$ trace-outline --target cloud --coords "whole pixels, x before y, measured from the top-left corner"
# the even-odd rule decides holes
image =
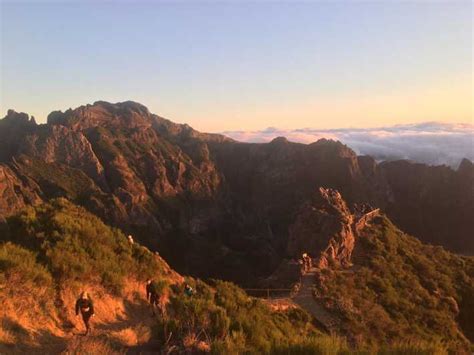
[[[291,141],[305,143],[310,143],[322,138],[339,140],[353,149],[360,155],[370,155],[379,160],[408,159],[432,165],[446,164],[456,168],[463,157],[474,161],[474,125],[466,123],[455,124],[435,122],[423,122],[425,123],[398,125],[374,128],[334,129],[322,130],[310,128],[305,128],[286,130],[273,127],[258,131],[227,131],[222,133],[237,140],[247,142],[267,142],[278,136],[284,136]]]

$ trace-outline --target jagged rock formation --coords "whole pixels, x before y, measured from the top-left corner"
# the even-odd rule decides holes
[[[12,168],[3,164],[0,164],[0,216],[7,216],[12,213],[16,212],[28,205],[34,205],[41,201],[40,194],[40,190],[37,184],[30,178],[18,176]]]
[[[308,203],[304,204],[297,216],[294,224],[290,226],[288,249],[288,253],[297,259],[302,253],[307,252],[317,259],[317,264],[320,269],[328,267],[329,263],[337,263],[343,266],[350,266],[351,258],[357,236],[363,227],[373,218],[378,215],[378,209],[357,211],[354,215],[350,210],[339,192],[333,189],[319,188]]]
[[[36,130],[35,134],[26,136],[22,141],[17,154],[22,154],[43,160],[46,163],[58,163],[65,164],[73,168],[80,169],[93,180],[96,181],[101,188],[107,189],[104,173],[104,169],[94,152],[92,146],[82,132],[73,131],[64,126],[58,125],[53,125],[49,126],[42,126]]]
[[[323,139],[309,145],[292,143],[280,137],[267,144],[249,144],[236,142],[221,135],[200,133],[185,125],[177,124],[149,112],[147,108],[135,102],[111,103],[100,101],[93,104],[50,114],[47,124],[39,125],[26,114],[10,111],[0,122],[0,190],[3,198],[0,202],[0,216],[6,218],[23,206],[62,196],[86,207],[112,225],[119,226],[138,240],[159,251],[178,271],[245,282],[270,275],[287,255],[289,226],[294,225],[297,211],[319,185],[339,190],[349,204],[366,203],[382,208],[404,229],[425,240],[474,251],[474,239],[470,238],[471,225],[469,213],[474,205],[473,168],[466,160],[458,171],[397,162],[378,164],[370,157],[359,157],[349,148],[339,142]],[[347,255],[348,249],[336,250],[336,245],[329,253]],[[341,233],[351,235],[349,229],[342,229]],[[420,182],[428,180],[427,188]]]

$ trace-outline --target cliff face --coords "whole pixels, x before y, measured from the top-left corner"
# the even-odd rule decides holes
[[[290,226],[288,253],[297,259],[302,253],[307,252],[313,257],[324,253],[324,262],[327,263],[327,257],[333,257],[344,264],[350,263],[350,257],[354,245],[355,237],[352,228],[353,217],[341,195],[336,190],[320,188],[313,196],[310,202],[306,203],[301,209],[296,218],[295,223]]]
[[[466,245],[474,251],[474,241],[467,237],[471,229],[469,212],[474,200],[472,166],[465,162],[457,173],[445,167],[441,174],[432,174],[435,168],[398,163],[377,164],[371,157],[359,157],[350,149],[339,142],[323,139],[309,145],[292,143],[281,137],[267,144],[251,144],[239,143],[220,135],[199,133],[187,125],[177,124],[151,113],[142,105],[132,102],[115,103],[99,102],[72,110],[50,113],[46,125],[38,125],[26,114],[10,111],[0,124],[0,216],[7,217],[26,204],[32,204],[55,197],[65,197],[88,208],[109,223],[133,234],[136,239],[160,251],[179,271],[208,276],[221,277],[243,282],[271,273],[288,253],[288,239],[309,220],[318,215],[310,207],[299,209],[318,186],[337,189],[349,204],[366,203],[382,208],[405,230],[423,239],[442,243],[447,246]],[[321,209],[329,219],[323,227],[328,236],[332,233],[349,236],[355,232],[338,220],[346,216],[347,205],[338,211]],[[437,207],[440,198],[447,201],[441,210]],[[348,254],[335,248],[327,253]],[[448,230],[453,231],[450,241],[447,237]],[[443,227],[439,226],[446,220],[450,221]],[[462,240],[457,245],[453,240]]]
[[[56,125],[38,127],[33,134],[28,135],[22,139],[18,151],[19,154],[24,154],[28,156],[40,159],[47,163],[58,163],[65,164],[73,168],[80,169],[103,188],[106,189],[104,169],[94,152],[90,143],[82,132],[76,132],[64,126]]]
[[[129,102],[115,105],[102,102],[64,112],[54,112],[49,116],[47,125],[37,125],[30,122],[27,115],[10,112],[0,126],[2,137],[16,136],[15,142],[4,141],[2,160],[7,163],[15,157],[25,156],[31,158],[33,162],[40,161],[44,169],[55,170],[54,166],[65,166],[73,176],[83,173],[92,180],[94,189],[102,193],[109,194],[118,199],[118,204],[125,209],[126,215],[124,220],[114,220],[113,223],[122,225],[129,224],[148,225],[155,198],[168,198],[186,194],[191,194],[205,198],[211,196],[220,181],[210,161],[204,161],[197,167],[191,158],[182,152],[180,148],[163,137],[152,127],[160,119],[150,114],[146,108],[141,105]],[[13,211],[5,210],[4,215],[10,215]],[[30,175],[25,168],[24,175]],[[45,198],[51,197],[47,191]],[[120,218],[124,218],[123,213],[119,213]],[[68,168],[76,169],[75,173]],[[154,225],[161,224],[156,220]]]
[[[403,161],[386,162],[379,165],[379,171],[391,188],[392,199],[387,201],[383,206],[386,213],[397,226],[426,242],[443,246],[455,251],[470,254],[474,253],[474,240],[472,232],[472,216],[474,209],[474,168],[471,162],[464,160],[457,171],[445,166],[431,166]]]
[[[33,205],[39,203],[41,200],[40,196],[41,192],[38,185],[33,180],[26,177],[18,176],[12,168],[3,164],[0,164],[0,219],[11,214],[16,212],[24,207],[28,205]]]
[[[369,223],[371,219],[378,215],[378,209],[354,206],[353,213],[349,208],[339,192],[333,189],[319,188],[313,195],[310,201],[304,204],[298,213],[294,223],[290,226],[288,246],[288,254],[294,258],[299,258],[303,253],[307,253],[317,261],[315,265],[322,269],[328,267],[330,263],[336,263],[343,266],[350,266],[352,253],[358,236],[362,229]]]

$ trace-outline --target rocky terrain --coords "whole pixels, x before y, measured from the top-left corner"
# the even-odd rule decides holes
[[[368,204],[382,210],[403,230],[424,241],[465,253],[474,253],[471,216],[474,206],[474,166],[465,159],[457,171],[444,166],[435,167],[404,161],[377,163],[369,156],[358,156],[348,147],[338,142],[323,139],[308,145],[289,142],[284,138],[278,138],[267,144],[239,143],[220,135],[200,133],[185,125],[177,124],[149,112],[147,108],[135,102],[114,103],[100,102],[48,115],[48,123],[39,125],[26,114],[10,111],[0,122],[0,220],[8,217],[24,207],[59,197],[64,197],[83,206],[112,225],[119,227],[149,247],[160,252],[178,271],[208,277],[217,277],[236,281],[242,284],[253,284],[274,272],[284,259],[295,255],[303,247],[295,245],[288,247],[300,225],[313,215],[309,201],[320,186],[338,190],[348,204]],[[331,249],[326,253],[350,255],[347,246],[341,250]],[[355,233],[352,228],[340,231],[341,235]],[[329,223],[326,228],[340,228]]]
[[[398,353],[467,353],[472,350],[473,332],[474,260],[447,252],[443,248],[426,245],[398,230],[385,216],[367,206],[349,206],[337,190],[320,188],[303,208],[297,223],[292,228],[288,249],[291,254],[307,249],[315,258],[315,266],[295,279],[300,288],[282,298],[263,300],[250,297],[241,289],[227,282],[212,279],[208,284],[200,280],[179,275],[157,254],[129,239],[119,229],[109,227],[91,213],[63,198],[27,207],[7,218],[0,235],[0,302],[3,308],[0,318],[0,353],[80,353],[95,354],[156,353],[246,353],[289,354],[298,353],[325,354],[329,352]],[[74,314],[75,300],[83,289],[93,296],[95,314],[92,333],[83,337],[84,326]],[[160,284],[159,316],[153,317],[145,298],[144,283],[150,277]],[[195,290],[191,296],[184,293],[185,281]],[[306,214],[307,209],[313,211],[310,219]]]
[[[353,205],[349,207],[337,190],[320,188],[300,210],[294,223],[290,228],[288,253],[296,258],[306,251],[312,257],[313,266],[302,271],[302,267],[291,260],[284,260],[272,275],[263,281],[267,287],[291,287],[293,291],[291,297],[295,303],[308,311],[326,331],[346,336],[355,344],[380,343],[391,343],[397,339],[423,339],[448,343],[452,351],[463,353],[472,345],[473,335],[474,259],[449,253],[442,248],[424,244],[399,230],[380,210],[367,206]]]

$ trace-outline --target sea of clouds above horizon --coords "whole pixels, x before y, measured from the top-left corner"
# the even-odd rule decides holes
[[[360,155],[370,155],[379,161],[405,159],[432,165],[448,165],[456,169],[464,157],[474,162],[474,124],[464,123],[457,124],[434,122],[426,122],[424,123],[398,125],[373,128],[316,129],[310,128],[292,129],[288,130],[271,127],[257,131],[226,131],[221,133],[239,141],[260,143],[268,142],[277,137],[285,137],[290,141],[302,143],[312,143],[322,138],[338,140],[347,145]]]

